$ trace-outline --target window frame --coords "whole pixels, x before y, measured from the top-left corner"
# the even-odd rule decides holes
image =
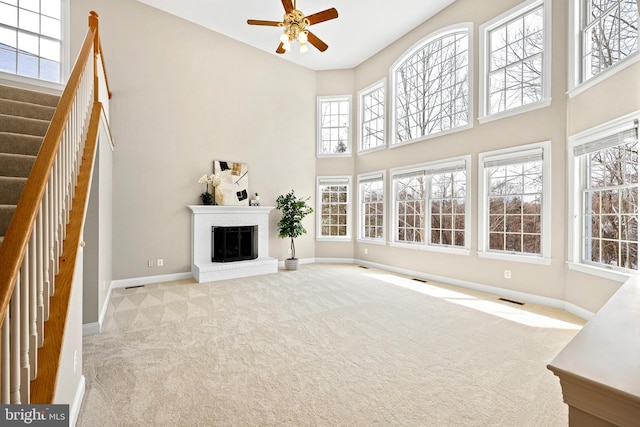
[[[71,25],[70,20],[70,0],[60,0],[62,9],[61,14],[61,37],[60,41],[61,45],[60,56],[60,82],[54,82],[7,72],[0,71],[0,84],[2,81],[15,83],[21,87],[26,87],[42,88],[52,90],[56,92],[62,92],[70,74],[72,65],[70,51],[70,29]]]
[[[318,211],[316,217],[316,241],[352,241],[352,177],[347,175],[342,176],[317,176],[316,189],[317,197],[316,204]],[[322,234],[322,217],[323,219],[322,206],[323,208],[321,186],[332,185],[347,185],[346,194],[347,198],[346,207],[346,236],[327,236]]]
[[[479,115],[478,119],[481,124],[547,107],[551,104],[552,56],[552,0],[528,0],[481,25],[479,29],[479,44],[481,51],[479,57]],[[540,101],[534,102],[495,113],[489,113],[489,89],[490,41],[489,33],[494,30],[507,24],[514,20],[541,6],[543,10],[543,36],[542,59],[542,92]]]
[[[385,245],[387,232],[386,227],[386,221],[387,217],[386,212],[387,202],[386,179],[386,170],[357,174],[358,209],[357,216],[358,231],[357,234],[357,241],[361,243],[365,243]],[[383,195],[382,203],[383,203],[382,239],[375,239],[363,236],[364,218],[363,203],[364,205],[363,194],[363,190],[362,185],[372,181],[378,181],[378,180],[382,182]]]
[[[606,266],[582,262],[582,245],[583,209],[584,204],[582,195],[586,184],[586,173],[583,159],[573,153],[576,147],[613,135],[629,128],[634,121],[640,121],[640,110],[634,112],[575,134],[568,137],[567,151],[568,175],[568,201],[567,224],[568,233],[567,248],[568,258],[567,262],[569,269],[622,283],[638,272],[626,271],[620,269]]]
[[[357,93],[358,105],[358,147],[357,154],[363,154],[385,149],[387,146],[387,89],[386,78],[384,78],[362,89]],[[363,125],[364,127],[364,97],[379,89],[383,89],[383,112],[382,116],[383,126],[382,132],[383,136],[383,143],[374,147],[368,148],[363,148],[364,136]]]
[[[388,241],[390,246],[395,247],[413,249],[459,255],[470,255],[471,249],[471,155],[465,155],[416,165],[394,168],[390,170],[389,187],[389,210]],[[431,222],[430,193],[431,177],[439,171],[444,171],[458,166],[465,171],[465,231],[465,246],[431,244]],[[410,243],[396,240],[398,219],[397,211],[398,211],[395,181],[398,177],[422,172],[433,172],[423,174],[426,178],[424,206],[425,220],[424,241],[420,243]]]
[[[400,56],[391,66],[389,72],[390,89],[387,97],[389,106],[389,129],[388,144],[390,148],[398,148],[409,144],[416,143],[473,128],[474,122],[474,30],[473,22],[466,22],[453,25],[443,28],[432,33],[423,38],[413,45]],[[395,88],[398,83],[396,77],[396,71],[401,66],[416,53],[425,48],[431,43],[447,35],[466,30],[468,39],[467,61],[468,107],[468,121],[466,125],[461,126],[403,141],[397,141],[396,98],[396,93]]]
[[[352,100],[352,95],[337,95],[333,96],[317,96],[317,115],[316,120],[317,136],[316,134],[317,142],[317,158],[351,157],[352,153],[352,124],[353,120],[352,107],[353,109]],[[346,102],[348,103],[348,109],[349,115],[347,128],[347,139],[346,143],[347,147],[345,153],[322,153],[322,133],[323,129],[322,125],[323,121],[322,108],[323,103],[328,102]]]
[[[569,98],[574,97],[605,80],[610,78],[630,66],[640,61],[640,30],[638,31],[639,45],[638,49],[634,52],[592,77],[586,80],[583,79],[583,52],[582,37],[585,3],[588,0],[569,0],[568,49],[568,94]]]
[[[551,203],[552,197],[551,176],[552,172],[551,165],[551,140],[534,143],[479,153],[478,162],[478,257],[483,258],[546,265],[551,265]],[[517,252],[489,251],[489,216],[488,201],[489,196],[488,173],[484,163],[489,159],[501,159],[516,158],[538,149],[542,149],[542,171],[543,187],[541,205],[541,235],[540,255]]]

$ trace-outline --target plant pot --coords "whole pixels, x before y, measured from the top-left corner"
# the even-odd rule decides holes
[[[298,268],[299,263],[299,259],[295,258],[287,258],[289,259],[285,259],[285,268],[288,270],[297,270]]]

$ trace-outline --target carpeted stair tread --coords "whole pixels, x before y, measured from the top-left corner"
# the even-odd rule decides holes
[[[5,235],[12,217],[16,209],[16,205],[0,204],[0,237]]]
[[[4,204],[13,204],[17,205],[23,191],[27,182],[27,178],[21,177],[8,177],[0,176],[0,201]]]
[[[6,153],[0,153],[0,176],[13,177],[28,177],[36,158],[36,156]],[[1,199],[0,203],[2,203]]]
[[[59,101],[60,96],[23,89],[4,85],[0,85],[0,98],[7,99],[48,106],[52,107],[56,107]]]
[[[37,155],[43,142],[43,137],[32,135],[25,135],[17,133],[0,132],[0,152],[16,154]]]
[[[0,132],[22,133],[23,134],[39,136],[44,136],[49,126],[50,122],[49,120],[36,119],[9,115],[5,114],[0,114]]]
[[[55,111],[55,107],[48,106],[7,99],[0,99],[0,114],[11,115],[46,120],[51,120]]]

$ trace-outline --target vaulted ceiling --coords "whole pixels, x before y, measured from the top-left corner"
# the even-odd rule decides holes
[[[249,26],[246,19],[255,19],[273,21],[282,21],[284,10],[281,0],[138,0],[143,3],[167,12],[295,63],[314,70],[350,69],[358,65],[456,0],[297,0],[297,8],[307,16],[333,7],[338,10],[339,18],[313,25],[311,29],[315,35],[329,45],[329,49],[322,53],[313,47],[306,53],[299,53],[297,44],[293,45],[291,51],[281,55],[275,53],[282,31],[279,27],[259,26]]]

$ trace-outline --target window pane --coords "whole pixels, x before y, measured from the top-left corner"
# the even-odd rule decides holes
[[[396,83],[394,101],[396,134],[394,136],[394,143],[404,142],[468,124],[469,95],[468,86],[468,37],[467,30],[443,36],[430,42],[399,65],[394,71]]]

